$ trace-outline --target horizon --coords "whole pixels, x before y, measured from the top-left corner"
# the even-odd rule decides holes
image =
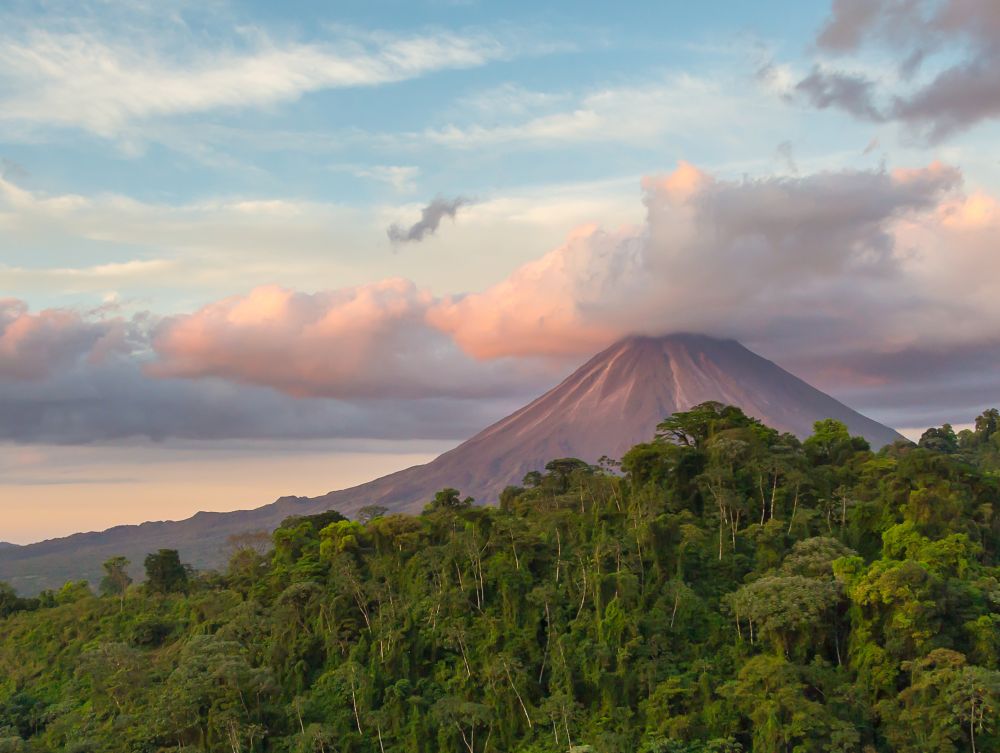
[[[21,541],[9,541],[0,539],[0,545],[25,546],[80,535],[106,533],[131,526],[188,520],[203,514],[216,514],[241,510],[251,510],[273,502],[287,495],[280,492],[261,503],[221,510],[206,510],[195,505],[180,509],[180,513],[172,517],[162,519],[145,517],[141,512],[132,520],[121,520],[105,528],[91,530],[85,526],[91,512],[85,509],[79,523],[70,523],[67,528],[68,534],[57,534],[40,539],[28,539]],[[637,341],[661,342],[666,340],[689,339],[707,340],[716,343],[732,343],[746,350],[738,340],[691,332],[672,332],[660,335],[642,334],[627,334],[589,359],[587,363],[595,361],[606,353],[614,351],[623,345]],[[398,468],[393,467],[381,472],[373,472],[362,464],[363,471],[355,467],[341,477],[352,480],[337,489],[346,489],[396,471],[423,465],[432,461],[441,454],[464,444],[466,439],[456,444],[446,446],[438,452],[430,454],[412,454],[408,455],[410,462]],[[268,474],[274,474],[278,490],[290,474],[286,468],[268,468]],[[340,450],[334,457],[354,463],[366,453]],[[923,431],[922,427],[898,431],[905,438],[916,443]],[[572,379],[582,367],[535,399],[539,400]],[[317,486],[311,494],[301,496],[319,496],[337,490],[325,489]],[[951,424],[955,431],[974,428],[973,422],[962,424]],[[155,503],[157,495],[153,494],[150,499]],[[493,427],[483,427],[483,433]],[[310,459],[306,461],[310,466],[314,461]],[[328,456],[324,454],[323,458],[328,461]]]
[[[597,352],[640,331],[733,339],[845,404],[914,440],[930,426],[968,427],[981,410],[1000,404],[1000,156],[1000,87],[977,86],[973,73],[1000,64],[1000,16],[989,2],[907,5],[904,33],[887,3],[857,14],[844,2],[726,4],[726,12],[671,4],[601,5],[452,2],[272,6],[268,4],[37,3],[16,1],[0,11],[0,542],[23,544],[86,530],[264,505],[283,495],[315,496],[431,460],[556,385]]]

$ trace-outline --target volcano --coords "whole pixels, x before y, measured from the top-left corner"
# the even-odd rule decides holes
[[[360,485],[313,498],[285,497],[261,508],[224,513],[199,513],[184,521],[143,523],[0,550],[0,576],[25,593],[61,585],[67,579],[85,577],[97,583],[101,561],[122,553],[138,564],[148,552],[164,547],[179,549],[184,560],[200,568],[224,565],[226,538],[235,533],[275,528],[286,516],[311,514],[335,508],[348,516],[366,505],[380,505],[397,512],[417,512],[440,488],[453,487],[483,503],[493,503],[506,486],[519,483],[528,471],[539,470],[552,458],[577,457],[593,463],[603,456],[618,458],[633,445],[652,438],[657,424],[669,415],[710,400],[737,406],[775,429],[807,437],[815,421],[830,417],[844,422],[853,434],[864,436],[875,449],[901,438],[897,432],[860,414],[736,342],[689,333],[657,337],[629,337],[602,351],[547,393],[425,465],[412,467]]]

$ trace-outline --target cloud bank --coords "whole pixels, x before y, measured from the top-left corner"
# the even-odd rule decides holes
[[[469,435],[530,395],[532,380],[493,380],[493,393],[486,387],[471,388],[478,375],[466,374],[467,383],[452,382],[454,390],[438,389],[432,394],[419,393],[406,383],[406,374],[385,377],[376,388],[364,391],[371,399],[298,399],[289,393],[302,393],[301,384],[284,382],[265,387],[266,374],[254,379],[231,372],[232,379],[214,377],[206,364],[196,378],[154,378],[147,374],[152,345],[163,323],[148,317],[98,319],[67,310],[30,311],[22,301],[0,300],[0,440],[65,444],[116,441],[130,437],[204,439],[261,438],[416,438],[459,439]],[[342,379],[343,385],[332,390],[315,383],[312,395],[357,393],[349,389],[376,377],[387,364],[363,358],[347,363],[346,344],[333,339],[320,343],[330,354],[334,370],[327,380]],[[254,307],[273,290],[249,297]],[[280,350],[277,332],[268,347]],[[254,320],[235,318],[244,327]],[[285,362],[292,362],[296,356],[287,353]],[[236,365],[250,368],[245,360]]]
[[[310,294],[270,285],[217,301],[186,315],[102,320],[67,311],[28,312],[21,302],[4,302],[0,324],[0,436],[124,437],[130,431],[151,436],[352,436],[460,436],[471,433],[469,405],[480,419],[538,393],[596,350],[627,334],[696,331],[735,338],[874,415],[901,425],[961,419],[1000,398],[1000,270],[995,241],[1000,231],[1000,204],[990,195],[963,192],[961,172],[940,162],[912,169],[822,172],[799,176],[725,180],[683,162],[673,173],[642,180],[645,223],[613,230],[590,225],[576,229],[563,244],[480,292],[439,297],[402,278]]]

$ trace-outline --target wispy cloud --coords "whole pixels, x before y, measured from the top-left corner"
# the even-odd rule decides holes
[[[414,190],[416,186],[416,180],[420,173],[420,169],[415,166],[387,165],[377,165],[369,167],[356,167],[351,170],[355,176],[375,180],[389,185],[396,191],[402,193]]]
[[[104,137],[118,137],[131,124],[159,116],[199,113],[219,108],[266,107],[324,89],[373,86],[410,79],[443,70],[477,67],[515,53],[509,45],[489,34],[440,32],[406,35],[343,33],[325,42],[298,43],[273,40],[260,31],[240,46],[224,39],[214,52],[203,45],[178,54],[158,48],[154,39],[108,39],[96,31],[56,31],[34,30],[18,35],[0,35],[0,122],[81,128]]]
[[[609,143],[639,145],[648,148],[662,142],[670,135],[688,140],[692,133],[718,132],[721,138],[727,138],[723,125],[735,117],[760,118],[764,108],[746,92],[732,90],[713,78],[681,73],[637,83],[601,87],[574,93],[550,93],[530,91],[514,87],[503,87],[496,91],[498,106],[485,96],[462,100],[463,110],[448,123],[396,138],[408,143],[437,145],[457,149],[476,149],[498,145],[555,148],[595,143]]]

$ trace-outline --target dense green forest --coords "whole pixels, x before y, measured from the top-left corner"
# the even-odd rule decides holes
[[[272,536],[250,534],[236,538],[227,572],[192,573],[171,549],[152,553],[143,564],[110,559],[102,584],[73,583],[29,600],[0,585],[0,751],[259,751],[381,753],[598,751],[604,753],[1000,751],[1000,435],[997,410],[982,414],[973,431],[929,430],[917,445],[903,441],[875,453],[837,421],[821,421],[805,442],[767,428],[734,408],[709,403],[665,420],[654,439],[599,467],[561,458],[504,493],[498,507],[477,507],[454,490],[442,490],[418,517],[368,507],[356,522],[333,513],[287,520]]]

